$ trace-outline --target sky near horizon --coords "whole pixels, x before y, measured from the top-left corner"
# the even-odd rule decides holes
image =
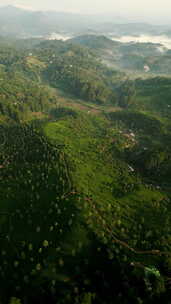
[[[51,10],[72,12],[83,13],[88,13],[92,14],[96,13],[100,14],[101,13],[107,14],[106,13],[122,15],[123,16],[133,16],[145,18],[149,19],[151,15],[151,19],[155,18],[164,20],[165,18],[169,20],[171,12],[171,0],[138,0],[140,1],[134,0],[0,0],[0,6],[10,5],[14,5],[18,6],[22,8],[37,10]]]

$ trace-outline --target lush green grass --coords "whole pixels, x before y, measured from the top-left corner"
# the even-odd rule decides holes
[[[158,215],[153,212],[153,202],[160,205],[160,201],[167,199],[167,194],[152,187],[151,191],[137,169],[132,172],[129,166],[129,161],[126,162],[123,157],[123,152],[125,149],[124,137],[126,132],[125,126],[121,135],[117,126],[111,124],[103,117],[79,114],[77,118],[72,118],[68,117],[59,119],[55,122],[47,123],[44,127],[44,131],[46,135],[53,143],[58,142],[64,146],[64,150],[72,164],[72,176],[75,188],[80,192],[86,194],[93,199],[97,210],[97,215],[92,215],[92,218],[99,216],[100,212],[103,212],[104,220],[108,222],[117,237],[127,241],[131,244],[137,246],[142,249],[146,249],[159,248],[160,241],[158,241],[159,237],[153,238],[149,242],[148,238],[142,237],[141,229],[144,231],[152,230],[156,234],[156,226],[159,220]],[[155,218],[146,220],[143,228],[138,229],[142,218],[147,216],[146,211],[147,205],[150,215],[150,209]],[[117,210],[118,207],[119,212],[116,212],[115,217],[111,210]],[[94,229],[101,235],[98,225]],[[162,238],[162,233],[160,230],[159,234]],[[95,222],[90,225],[96,226]],[[131,233],[133,229],[135,236]],[[90,213],[92,212],[90,205]],[[167,233],[169,236],[170,230]],[[123,135],[123,142],[121,139]],[[121,224],[117,224],[121,221]]]

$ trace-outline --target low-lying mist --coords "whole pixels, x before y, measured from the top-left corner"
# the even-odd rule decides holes
[[[115,40],[126,43],[129,42],[150,43],[161,44],[169,49],[171,49],[171,38],[165,35],[155,35],[157,36],[151,35],[146,35],[134,36],[130,36],[124,35],[126,36],[116,37],[111,37],[112,40]],[[161,47],[161,51],[162,53],[162,49]]]

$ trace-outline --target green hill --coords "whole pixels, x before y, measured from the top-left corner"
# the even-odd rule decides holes
[[[115,68],[125,72],[129,75],[132,73],[136,75],[137,78],[140,73],[146,78],[148,73],[152,76],[157,74],[158,75],[170,75],[170,58],[169,51],[162,45],[158,43],[136,43],[132,42],[128,43],[123,43],[116,41],[114,41],[104,36],[98,35],[81,35],[83,36],[74,37],[68,41],[78,45],[85,46],[93,50],[101,59],[107,66]],[[149,68],[147,72],[145,67]]]
[[[169,303],[170,295],[171,209],[170,205],[171,195],[171,140],[170,107],[170,77],[129,78],[125,73],[107,67],[101,61],[97,52],[91,49],[96,48],[96,39],[88,36],[87,41],[89,45],[85,47],[70,42],[46,41],[33,43],[28,50],[28,42],[22,41],[18,48],[11,43],[10,48],[5,45],[0,50],[0,200],[0,281],[0,303],[12,303],[20,299],[22,303],[96,304],[131,303],[140,304]],[[101,37],[97,48],[108,47],[108,39]]]

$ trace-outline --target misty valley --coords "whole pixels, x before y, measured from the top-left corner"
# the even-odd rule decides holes
[[[97,17],[66,13],[29,11],[12,6],[0,7],[0,304],[144,304],[171,304],[171,26],[153,25],[144,23],[108,22],[104,19],[100,21]]]

